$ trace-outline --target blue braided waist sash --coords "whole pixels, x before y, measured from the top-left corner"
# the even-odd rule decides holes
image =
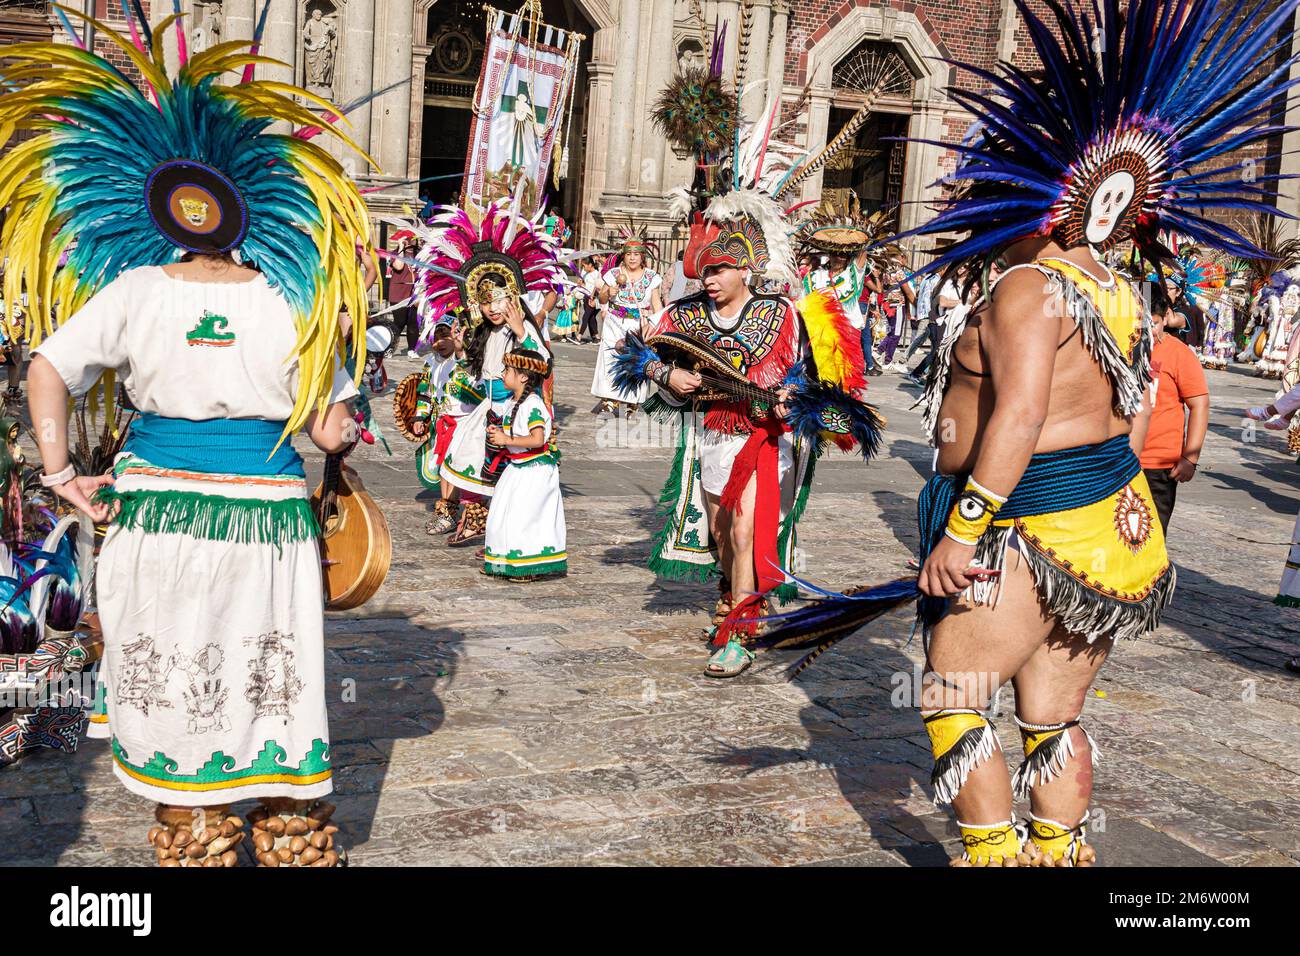
[[[136,419],[115,467],[116,486],[100,490],[101,499],[115,503],[115,521],[118,526],[154,534],[178,533],[201,539],[276,546],[313,540],[320,532],[306,495],[304,461],[287,440],[281,443],[285,422],[249,419],[184,420],[144,413]]]
[[[1131,449],[1128,435],[1120,435],[1099,443],[1033,455],[1019,482],[997,515],[997,520],[1047,514],[1071,510],[1101,501],[1125,487],[1141,470],[1139,460]],[[925,485],[917,502],[922,562],[942,536],[957,497],[965,486],[968,475],[934,475]]]
[[[255,419],[228,419],[192,420],[163,417],[152,413],[142,413],[133,422],[124,451],[157,467],[202,473],[305,478],[303,459],[288,440],[279,443],[286,422]]]

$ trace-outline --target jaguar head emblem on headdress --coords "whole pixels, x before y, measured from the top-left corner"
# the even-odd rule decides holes
[[[205,225],[208,215],[209,204],[201,200],[189,198],[181,198],[179,201],[185,218],[192,226],[199,227]]]

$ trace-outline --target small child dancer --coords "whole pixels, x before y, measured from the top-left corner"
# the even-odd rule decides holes
[[[490,427],[488,440],[503,447],[509,463],[497,484],[487,523],[483,573],[518,581],[527,581],[567,573],[566,528],[558,472],[559,451],[552,443],[553,419],[541,396],[541,386],[549,372],[549,361],[540,352],[518,348],[505,355],[503,382],[516,398],[500,427]]]
[[[568,340],[572,334],[574,327],[574,312],[576,308],[576,296],[572,293],[567,293],[560,298],[561,308],[553,325],[553,337],[557,340]]]
[[[439,491],[440,497],[434,507],[434,514],[424,530],[431,535],[445,535],[455,528],[457,521],[457,498],[460,491],[440,476],[440,469],[459,420],[472,412],[483,399],[482,390],[477,390],[464,366],[463,330],[458,320],[453,323],[443,322],[435,326],[424,379],[420,386],[420,395],[412,428],[416,435],[427,434],[432,428],[433,434],[416,452],[418,478],[426,488]]]

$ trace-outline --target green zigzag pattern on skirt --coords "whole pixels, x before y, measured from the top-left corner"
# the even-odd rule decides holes
[[[562,559],[557,561],[534,565],[516,567],[512,566],[499,566],[485,561],[484,568],[485,573],[490,576],[509,577],[535,577],[567,574],[567,559]]]
[[[235,498],[184,491],[141,491],[119,492],[104,487],[97,494],[97,500],[121,506],[114,520],[119,525],[152,533],[182,533],[201,539],[279,545],[313,540],[319,536],[319,526],[306,498],[276,500]]]
[[[273,740],[267,740],[262,750],[246,769],[234,770],[235,759],[217,750],[195,774],[177,774],[177,762],[159,751],[142,765],[133,764],[115,736],[112,740],[112,751],[117,762],[144,778],[172,784],[181,783],[203,784],[228,782],[233,784],[244,778],[268,775],[314,776],[331,770],[329,745],[319,738],[314,740],[312,748],[295,767],[284,762],[288,752]]]

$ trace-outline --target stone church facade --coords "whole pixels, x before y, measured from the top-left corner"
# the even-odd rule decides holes
[[[781,136],[802,145],[819,145],[834,136],[863,101],[862,76],[871,69],[886,69],[893,78],[866,125],[836,163],[804,184],[803,199],[825,197],[842,204],[852,195],[867,209],[892,208],[904,229],[921,221],[936,193],[932,182],[956,162],[953,151],[917,140],[956,143],[969,128],[970,117],[943,93],[954,74],[946,58],[992,70],[1003,58],[1032,69],[1034,56],[1012,0],[752,0],[744,113],[755,118],[769,95],[779,90],[789,113],[807,103]],[[455,200],[467,142],[470,107],[484,46],[484,18],[479,0],[272,0],[262,52],[291,66],[263,70],[340,104],[393,84],[407,82],[350,114],[350,136],[376,160],[378,172],[331,146],[367,186],[397,185],[367,194],[375,212],[398,212],[427,195],[435,201]],[[651,105],[676,72],[706,56],[714,22],[727,22],[724,69],[730,75],[737,57],[739,0],[542,0],[547,23],[584,35],[572,118],[552,200],[585,243],[597,241],[631,216],[664,237],[673,233],[664,195],[691,178],[691,160],[675,154],[648,122]],[[202,45],[250,36],[260,0],[182,0],[194,42]],[[52,23],[39,0],[8,0],[0,12],[0,43],[49,31]],[[119,0],[67,0],[94,12],[115,27],[122,27]],[[1288,167],[1300,165],[1294,134],[1276,145]],[[1295,183],[1282,183],[1281,208],[1300,212]],[[170,12],[171,2],[143,0],[154,22]]]

